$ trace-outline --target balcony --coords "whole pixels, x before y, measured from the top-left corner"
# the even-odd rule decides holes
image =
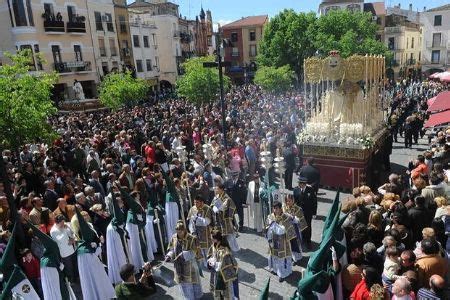
[[[44,20],[44,28],[45,32],[66,33],[65,32],[65,28],[64,23],[63,21],[51,20]]]
[[[405,48],[397,44],[389,44],[388,47],[389,50],[394,51],[403,51],[404,49]]]
[[[82,72],[91,71],[91,62],[89,61],[70,61],[66,62],[56,63],[54,65],[55,70],[59,73],[63,73]]]
[[[180,38],[180,31],[177,30],[173,32],[173,37],[178,38]]]
[[[404,31],[404,27],[400,26],[396,26],[394,27],[385,27],[385,33],[388,34],[393,34],[402,33]]]
[[[106,48],[104,47],[99,47],[100,52],[100,56],[105,57],[106,55]]]
[[[416,59],[408,59],[406,63],[408,65],[415,65],[416,63]]]
[[[67,32],[70,33],[86,33],[86,29],[85,22],[67,22],[66,28],[67,26]]]
[[[427,41],[426,43],[426,47],[432,49],[445,49],[446,47],[446,45],[444,41],[442,40],[438,41]]]
[[[237,51],[233,51],[232,53],[231,51],[231,56],[234,57],[239,57],[239,52]]]

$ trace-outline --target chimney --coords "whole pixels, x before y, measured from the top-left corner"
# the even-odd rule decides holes
[[[410,2],[409,7],[409,11],[412,11],[412,4]]]

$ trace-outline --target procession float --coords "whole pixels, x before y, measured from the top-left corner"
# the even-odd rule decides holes
[[[303,129],[297,137],[299,144],[303,146],[303,158],[314,157],[316,166],[321,170],[321,185],[329,187],[350,189],[363,184],[370,184],[372,176],[372,164],[376,161],[375,156],[384,152],[388,132],[385,125],[387,107],[388,103],[384,88],[385,58],[381,56],[367,55],[354,55],[347,58],[342,58],[337,51],[331,51],[329,56],[324,58],[314,57],[308,58],[304,62],[305,117]]]

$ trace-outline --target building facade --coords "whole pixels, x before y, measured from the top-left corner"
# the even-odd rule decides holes
[[[393,54],[393,58],[391,62],[388,62],[386,70],[388,78],[395,79],[400,78],[404,78],[411,75],[417,75],[420,68],[422,38],[422,34],[420,24],[409,21],[407,17],[408,16],[392,14],[386,17],[385,38],[385,43],[390,51],[391,50]]]
[[[450,4],[427,10],[421,14],[421,21],[424,39],[422,45],[422,71],[428,75],[440,71],[447,71],[450,67]]]
[[[253,79],[256,68],[256,57],[259,51],[259,43],[263,35],[264,27],[269,21],[267,14],[261,16],[256,16],[246,17],[223,26],[220,28],[221,37],[230,41],[232,45],[225,48],[224,57],[226,61],[231,63],[231,67],[227,68],[226,71],[227,75],[231,77],[234,82],[239,83],[243,83],[251,81]]]
[[[368,3],[364,3],[364,7],[363,10],[364,12],[368,12],[372,14],[372,19],[377,25],[376,40],[381,41],[379,42],[384,42],[385,38],[385,34],[386,14],[386,10],[384,2],[372,2]]]
[[[329,11],[334,10],[344,10],[344,9],[353,11],[357,11],[362,12],[364,8],[364,0],[324,0],[320,3],[318,11],[320,15],[324,15],[328,13]]]
[[[119,46],[117,40],[114,5],[112,0],[87,0],[88,12],[88,17],[90,25],[96,63],[98,73],[101,78],[103,77],[112,71],[116,71],[120,70],[120,64]]]
[[[178,77],[181,73],[181,65],[182,61],[180,41],[179,18],[178,5],[164,0],[154,0],[147,2],[140,0],[133,3],[129,4],[128,8],[140,12],[142,21],[152,23],[159,29],[156,31],[157,45],[157,55],[155,58],[160,71],[159,83],[161,89],[169,89],[173,88]]]
[[[34,59],[30,71],[56,71],[58,75],[58,80],[52,92],[52,98],[56,102],[74,98],[73,85],[76,79],[82,84],[86,98],[95,98],[97,94],[97,84],[99,80],[96,70],[96,64],[88,19],[88,9],[85,1],[75,0],[69,2],[58,0],[39,1],[35,0],[3,0],[0,9],[0,60],[7,62],[4,56],[5,50],[14,54],[17,50],[28,49],[33,53]],[[35,57],[38,53],[46,60],[41,64]]]
[[[156,25],[147,21],[143,21],[141,17],[140,18],[141,13],[133,12],[130,9],[129,16],[130,32],[131,34],[133,47],[132,48],[136,76],[145,80],[150,87],[150,91],[157,91],[159,87],[159,64],[157,52],[158,44],[156,33],[157,29]]]
[[[123,64],[122,67],[130,70],[134,70],[134,62],[132,48],[132,44],[130,30],[129,18],[126,0],[113,0],[114,7],[115,19],[117,38],[119,50],[120,59]]]

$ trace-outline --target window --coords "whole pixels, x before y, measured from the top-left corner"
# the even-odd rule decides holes
[[[146,67],[147,71],[152,71],[152,63],[151,59],[147,59],[146,62]]]
[[[76,18],[75,20],[76,14],[75,7],[70,5],[67,6],[67,10],[68,18],[69,22],[76,22]]]
[[[149,48],[149,40],[148,36],[143,36],[143,43],[145,48]]]
[[[99,46],[100,56],[106,56],[106,53],[105,42],[103,38],[99,38],[98,40]]]
[[[234,32],[232,33],[231,34],[231,42],[237,42],[238,40],[238,33]]]
[[[110,38],[109,40],[110,50],[111,56],[117,56],[117,51],[115,43],[115,39],[114,38]]]
[[[434,18],[434,26],[441,26],[442,24],[442,15],[435,15]]]
[[[409,38],[407,38],[406,49],[408,49],[409,43]]]
[[[155,66],[159,72],[159,59],[156,55],[155,57]]]
[[[94,12],[96,26],[96,30],[99,31],[103,31],[103,26],[102,22],[101,13],[99,12]]]
[[[256,57],[257,53],[257,46],[255,45],[250,45],[250,49],[249,56],[252,57]]]
[[[414,46],[414,37],[412,37],[411,42],[411,47],[413,50]]]
[[[139,36],[137,35],[133,35],[133,43],[134,47],[140,47],[139,38]]]
[[[254,31],[250,31],[249,36],[249,40],[252,41],[256,41],[256,32]]]
[[[103,75],[107,75],[109,73],[109,69],[108,64],[107,62],[103,62],[102,65],[102,67]]]
[[[395,46],[395,39],[394,37],[390,37],[388,40],[388,49],[390,50],[394,50]]]
[[[75,60],[78,61],[83,61],[81,49],[81,46],[79,45],[74,45]]]
[[[157,47],[157,43],[156,34],[153,33],[152,36],[152,37],[153,44],[156,50]]]
[[[239,49],[237,47],[233,47],[232,50],[231,56],[235,57],[239,56]]]
[[[114,28],[112,20],[112,15],[108,13],[105,14],[105,15],[107,22],[107,30],[110,32],[114,32]]]
[[[34,45],[34,50],[36,57],[36,59],[38,70],[43,70],[42,60],[38,55],[40,51],[39,49],[39,45],[37,44]]]
[[[121,15],[119,15],[119,22],[120,32],[123,33],[127,33],[127,28],[126,23],[125,16]]]
[[[431,57],[432,63],[439,63],[440,61],[440,50],[433,50],[432,53]]]
[[[60,49],[59,45],[53,45],[51,46],[53,58],[54,63],[57,64],[62,62]]]
[[[21,45],[20,48],[21,52],[23,50],[29,50],[31,55],[31,60],[29,64],[29,70],[32,71],[36,71],[35,62],[33,52],[32,46],[30,45]]]
[[[325,14],[326,14],[330,11],[335,10],[340,10],[340,7],[338,6],[329,6],[331,7],[327,7],[325,10]]]
[[[32,9],[30,0],[26,0],[27,11],[28,17],[29,26],[34,26],[34,22]]]
[[[441,33],[433,33],[432,47],[439,47],[441,43]]]
[[[136,60],[136,66],[137,72],[143,72],[143,69],[142,60]]]
[[[24,4],[23,1],[24,0],[12,0],[12,2],[14,17],[16,25],[17,26],[27,26],[27,22]]]

